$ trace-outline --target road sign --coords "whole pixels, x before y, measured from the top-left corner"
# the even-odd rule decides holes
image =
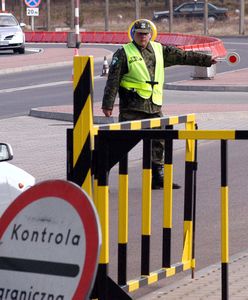
[[[34,7],[38,7],[41,2],[41,0],[25,0],[25,4],[29,7],[34,8]]]
[[[37,7],[38,8],[33,8],[27,7],[27,11],[26,12],[27,16],[39,16],[39,8]]]
[[[91,201],[81,188],[72,183],[61,180],[49,180],[36,185],[23,193],[9,206],[0,219],[0,299],[10,298],[15,299],[56,299],[60,300],[72,299],[76,300],[87,299],[95,276],[101,238],[99,222],[94,206]]]
[[[240,58],[239,54],[235,52],[230,52],[232,53],[228,53],[227,58],[226,58],[229,65],[239,64],[238,63],[240,62]]]
[[[239,63],[240,61],[240,57],[238,53],[234,52],[229,52],[231,53],[228,53],[225,57],[217,58],[217,61],[223,62],[221,61],[227,62],[230,66],[231,64],[231,66]]]

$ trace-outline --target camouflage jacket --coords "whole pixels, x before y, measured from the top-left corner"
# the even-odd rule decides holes
[[[107,109],[113,109],[114,104],[118,91],[120,100],[119,105],[120,112],[131,111],[138,111],[153,114],[161,111],[161,107],[155,104],[149,99],[143,99],[135,91],[131,91],[119,86],[123,75],[128,72],[127,59],[124,48],[119,48],[114,54],[110,65],[108,77],[104,92],[102,104],[102,108]],[[191,51],[184,51],[178,48],[170,46],[163,46],[164,67],[175,65],[192,65],[210,67],[211,65],[211,56]],[[150,42],[145,49],[141,49],[136,43],[135,45],[140,51],[143,58],[147,66],[152,81],[154,79],[155,69],[155,55]]]

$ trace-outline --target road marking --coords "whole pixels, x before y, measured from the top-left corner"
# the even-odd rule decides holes
[[[68,84],[72,84],[72,82],[70,81],[59,81],[61,82],[56,82],[40,84],[36,85],[13,88],[4,89],[0,90],[0,91],[1,94],[5,93],[9,93],[18,91],[22,91],[27,90],[40,88],[47,87],[63,85]]]
[[[225,44],[236,45],[243,45],[247,46],[248,45],[247,42],[233,42],[226,41],[222,42]]]
[[[48,87],[59,86],[61,85],[72,84],[72,81],[68,80],[69,81],[63,81],[55,82],[40,84],[35,85],[27,86],[12,88],[4,89],[0,90],[0,94],[16,92],[17,91],[22,91],[34,89]],[[99,75],[94,77],[95,80],[104,79],[104,78]]]
[[[29,52],[39,53],[44,52],[44,49],[38,48],[26,48],[26,51]]]

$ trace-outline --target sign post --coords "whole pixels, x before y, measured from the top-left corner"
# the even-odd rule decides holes
[[[2,10],[4,13],[5,9],[5,0],[2,0]]]
[[[92,202],[79,186],[63,180],[49,180],[36,185],[23,193],[9,206],[0,219],[0,299],[7,299],[7,295],[12,299],[34,299],[38,298],[64,300],[68,299],[79,300],[88,299],[94,280],[101,241],[100,225],[96,211]]]
[[[41,0],[24,0],[26,5],[27,5],[27,16],[31,16],[31,30],[34,31],[34,16],[38,16],[39,14],[39,7],[38,7],[41,2]]]

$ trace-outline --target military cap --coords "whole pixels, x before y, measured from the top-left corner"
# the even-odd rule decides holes
[[[146,33],[150,33],[151,31],[151,26],[149,22],[150,21],[144,20],[139,20],[134,23],[134,32]]]

